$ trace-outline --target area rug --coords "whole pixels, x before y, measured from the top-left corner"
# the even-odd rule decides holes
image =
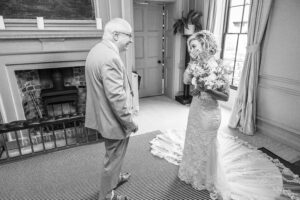
[[[85,199],[92,200],[96,200],[98,195],[100,182],[100,173],[105,151],[103,143],[98,143],[64,150],[34,157],[13,163],[4,164],[0,166],[0,200],[7,200],[81,200]],[[210,199],[209,194],[206,190],[198,191],[190,186],[180,181],[177,177],[178,166],[169,163],[162,159],[153,156],[149,151],[150,146],[149,141],[159,134],[159,130],[154,132],[131,137],[128,148],[123,167],[123,171],[127,171],[132,173],[131,179],[117,189],[117,193],[125,195],[135,200],[180,200],[184,199],[195,200],[199,199],[203,200]]]

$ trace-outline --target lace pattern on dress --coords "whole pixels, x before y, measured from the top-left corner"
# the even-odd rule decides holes
[[[211,95],[203,91],[199,97],[194,97],[191,105],[188,122],[184,147],[183,155],[179,170],[178,177],[185,182],[192,185],[194,188],[199,190],[211,188],[213,183],[214,175],[211,170],[213,166],[213,159],[216,155],[213,155],[214,144],[218,129],[220,125],[221,119],[220,110],[217,101],[211,97]]]

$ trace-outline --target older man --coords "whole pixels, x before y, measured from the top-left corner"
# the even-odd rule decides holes
[[[120,52],[127,50],[129,44],[132,43],[132,29],[129,23],[123,19],[119,18],[111,19],[106,25],[104,29],[103,40],[92,48],[87,57],[85,71],[87,90],[85,127],[98,131],[103,136],[106,151],[103,171],[101,177],[101,183],[99,195],[99,200],[113,199],[114,200],[125,200],[129,198],[123,196],[114,194],[113,189],[130,178],[130,173],[121,173],[121,168],[131,133],[136,132],[138,128],[132,117],[132,106],[130,100],[133,94],[126,69],[120,57]]]

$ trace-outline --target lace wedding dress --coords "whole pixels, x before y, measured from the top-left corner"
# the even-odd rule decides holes
[[[169,130],[162,134],[156,136],[151,142],[151,153],[179,166],[179,170],[178,177],[185,182],[191,184],[195,189],[199,190],[206,189],[210,191],[210,195],[212,199],[235,200],[274,200],[281,196],[285,196],[295,200],[300,200],[300,181],[299,177],[283,166],[278,160],[274,160],[247,143],[237,138],[218,131],[221,119],[220,110],[217,102],[208,93],[202,93],[199,97],[195,96],[191,104],[187,128],[186,132],[182,131]]]
[[[217,132],[221,122],[221,115],[219,107],[218,102],[214,99],[208,93],[202,92],[200,96],[194,96],[190,108],[186,133],[185,143],[184,147],[182,160],[179,169],[178,177],[187,183],[189,183],[196,189],[201,190],[207,188],[211,188],[213,183],[214,175],[214,166],[216,166],[215,161],[216,154],[215,150],[216,148],[215,139],[217,135]]]

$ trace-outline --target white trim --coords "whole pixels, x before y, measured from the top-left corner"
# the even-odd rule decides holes
[[[71,26],[76,27],[81,26],[85,27],[86,26],[90,26],[95,23],[95,20],[60,20],[48,19],[44,19],[44,23],[49,27],[60,27],[58,26],[66,27]],[[17,27],[21,27],[22,29],[26,28],[30,28],[32,27],[37,28],[37,23],[36,19],[4,19],[5,24],[7,29],[17,29]]]
[[[92,0],[94,1],[95,13],[95,18],[101,18],[100,4],[99,0]]]
[[[112,19],[112,13],[111,0],[108,0],[108,4],[109,16],[109,20]]]
[[[41,38],[53,38],[70,37],[74,38],[79,37],[98,37],[102,36],[102,31],[96,30],[96,20],[44,20],[44,28],[46,29],[40,30],[37,28],[37,24],[35,19],[4,19],[5,23],[6,29],[0,31],[0,39],[10,39]]]
[[[1,93],[0,96],[0,114],[2,118],[3,123],[4,123],[8,122],[5,109],[2,98]]]
[[[297,130],[287,126],[279,122],[264,118],[260,116],[257,116],[257,131],[263,134],[273,138],[281,142],[286,144],[291,147],[295,148],[298,151],[300,151],[300,130]]]
[[[263,88],[275,90],[279,92],[284,93],[289,95],[300,96],[300,89],[299,91],[300,81],[298,80],[293,79],[289,78],[276,76],[270,75],[263,74],[265,75],[259,75],[259,83],[258,87]]]
[[[259,75],[260,80],[261,79],[265,79],[268,80],[275,81],[283,83],[286,83],[291,85],[300,86],[300,82],[299,80],[283,77],[271,75],[263,74]]]
[[[126,3],[125,1],[127,0],[121,0],[121,15],[123,19],[126,19],[125,11],[126,13],[125,9]],[[133,4],[134,3],[128,2],[129,4]]]
[[[47,29],[41,30],[8,30],[0,31],[0,39],[22,39],[43,38],[98,38],[102,37],[102,31],[96,30],[96,27],[95,30],[45,30]]]
[[[300,130],[295,129],[291,127],[289,127],[286,125],[280,122],[269,119],[266,118],[261,116],[257,116],[257,119],[263,122],[278,128],[283,129],[292,133],[299,136],[299,140],[300,138]]]
[[[12,102],[14,109],[16,113],[16,120],[24,120],[26,119],[23,108],[22,103],[22,99],[21,99],[17,83],[17,80],[14,73],[15,70],[11,70],[6,67],[5,70],[8,80],[8,82],[10,93],[12,97]]]
[[[272,89],[285,94],[296,96],[300,96],[300,91],[298,90],[296,90],[285,87],[278,86],[276,85],[263,83],[262,85],[262,83],[258,85],[258,87],[268,89]]]
[[[22,55],[41,54],[58,53],[69,53],[84,52],[88,52],[90,51],[90,47],[89,49],[70,50],[65,50],[49,51],[37,51],[23,52],[25,51],[19,52],[12,52],[4,53],[0,53],[0,56],[8,56],[12,55],[13,56],[18,55]],[[9,65],[9,62],[6,62],[6,65]]]

